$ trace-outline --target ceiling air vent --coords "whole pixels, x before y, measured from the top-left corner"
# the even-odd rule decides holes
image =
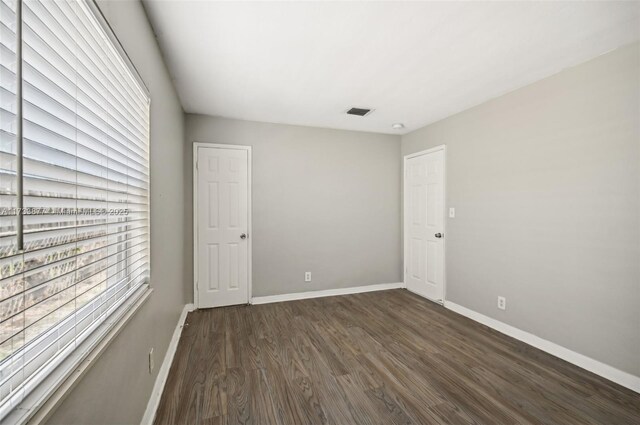
[[[372,110],[371,109],[359,108],[352,107],[352,108],[347,111],[347,114],[352,115],[361,116],[365,116],[369,114]]]

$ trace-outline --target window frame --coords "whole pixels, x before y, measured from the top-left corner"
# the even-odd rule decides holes
[[[20,425],[25,423],[34,424],[44,423],[51,415],[67,394],[96,362],[100,356],[146,302],[153,291],[151,284],[152,269],[151,248],[151,222],[150,218],[151,202],[151,184],[150,135],[149,131],[149,145],[147,199],[148,234],[147,240],[149,256],[148,263],[148,278],[139,286],[132,290],[110,309],[104,321],[92,324],[80,338],[80,342],[74,348],[70,346],[55,355],[36,375],[44,376],[31,388],[26,388],[27,393],[15,407],[2,418],[2,422]],[[84,3],[102,28],[119,56],[142,91],[149,100],[149,126],[151,121],[151,99],[150,92],[140,74],[95,0],[73,0]],[[39,339],[60,328],[69,319],[65,319],[54,327],[38,337]],[[80,309],[76,313],[90,307],[90,303]]]
[[[30,425],[44,423],[59,405],[67,394],[82,378],[89,369],[93,366],[100,356],[149,298],[153,290],[148,282],[139,287],[131,296],[125,298],[115,311],[110,314],[106,320],[98,324],[79,345],[68,354],[53,364],[49,364],[39,372],[47,375],[34,389],[30,391],[18,405],[2,419],[8,423],[18,425],[29,423]]]

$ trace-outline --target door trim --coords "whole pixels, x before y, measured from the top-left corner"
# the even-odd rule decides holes
[[[247,151],[248,165],[248,185],[247,192],[248,202],[247,206],[248,218],[247,230],[248,236],[247,241],[248,245],[247,262],[248,262],[247,289],[247,304],[250,304],[252,297],[252,241],[253,237],[252,228],[252,147],[244,145],[221,144],[202,142],[193,142],[193,160],[192,164],[193,178],[193,262],[193,295],[195,308],[199,309],[198,283],[197,279],[198,273],[198,257],[197,253],[198,241],[198,222],[197,218],[198,208],[198,185],[197,166],[198,150],[201,148],[213,148],[237,150],[243,150]]]
[[[432,148],[408,154],[403,157],[403,166],[402,175],[403,187],[402,191],[403,201],[403,212],[402,216],[403,226],[403,282],[408,291],[407,282],[408,253],[407,244],[408,239],[407,210],[407,162],[409,159],[425,155],[439,151],[443,151],[443,232],[445,236],[443,239],[443,298],[441,302],[427,298],[432,301],[443,305],[446,301],[447,286],[446,259],[447,220],[449,215],[446,214],[447,206],[447,179],[446,164],[447,160],[446,149],[446,145],[442,144]]]

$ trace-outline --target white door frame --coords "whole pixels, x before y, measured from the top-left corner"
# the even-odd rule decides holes
[[[248,198],[248,216],[247,235],[248,251],[247,255],[248,267],[248,279],[247,304],[251,303],[252,295],[252,209],[252,147],[243,145],[221,144],[202,142],[194,142],[193,145],[193,244],[194,269],[193,281],[194,301],[195,308],[199,308],[198,284],[198,257],[197,253],[198,245],[198,222],[197,218],[198,208],[198,172],[197,168],[198,150],[201,148],[216,148],[238,150],[243,150],[247,151],[248,159],[248,190],[247,194]]]
[[[407,161],[412,158],[421,156],[443,150],[443,232],[444,236],[443,241],[443,294],[442,304],[446,303],[446,291],[447,287],[446,280],[446,243],[447,233],[446,226],[448,214],[446,214],[447,206],[447,202],[446,189],[447,185],[446,172],[446,145],[442,144],[432,148],[409,154],[404,156],[403,161],[403,250],[403,279],[404,287],[407,288],[408,247],[408,239],[407,210]],[[438,302],[433,300],[431,301]]]

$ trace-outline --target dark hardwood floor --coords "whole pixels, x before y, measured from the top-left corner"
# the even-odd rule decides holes
[[[157,413],[155,424],[385,424],[620,424],[640,424],[640,395],[474,322],[403,290],[386,291],[254,306],[239,306],[197,311],[189,314]]]

